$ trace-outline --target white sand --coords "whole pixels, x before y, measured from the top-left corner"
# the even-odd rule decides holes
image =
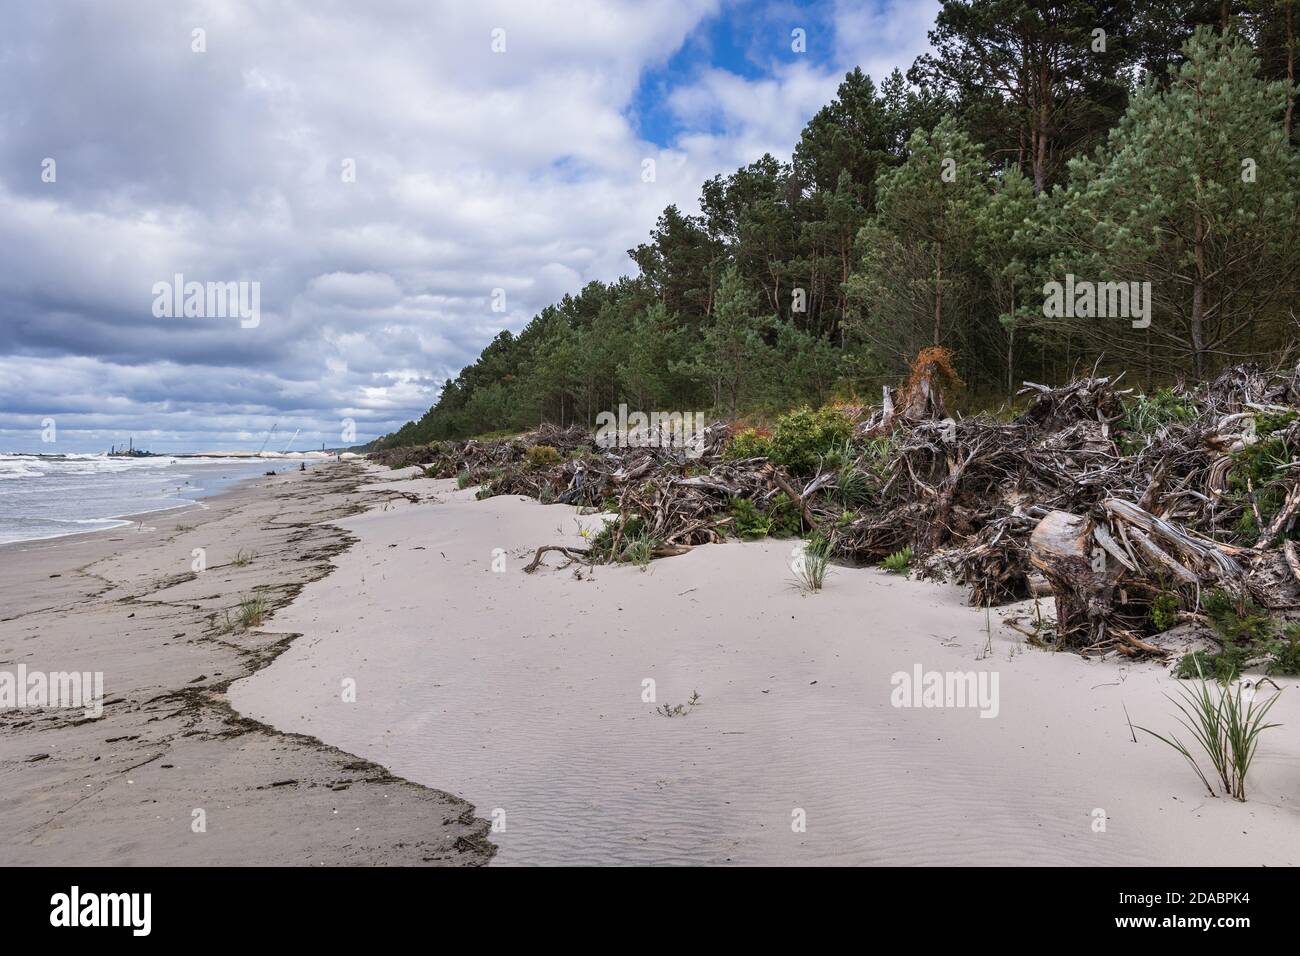
[[[1265,733],[1247,804],[1208,796],[1176,752],[1142,734],[1132,742],[1122,703],[1136,724],[1175,730],[1167,692],[1177,686],[1157,664],[1119,665],[1034,650],[993,618],[992,653],[986,655],[985,613],[964,605],[964,591],[864,570],[835,569],[821,594],[801,595],[789,567],[791,542],[729,543],[654,562],[649,569],[599,567],[590,581],[556,569],[522,574],[532,547],[579,540],[574,509],[507,497],[478,502],[449,482],[417,480],[393,484],[404,491],[437,492],[442,502],[393,505],[340,521],[360,542],[334,560],[339,568],[273,617],[270,629],[305,632],[274,664],[230,688],[235,708],[287,731],[301,731],[383,764],[401,776],[464,796],[483,818],[503,809],[506,828],[493,834],[500,863],[1141,864],[1294,864],[1300,860],[1300,691],[1290,679],[1272,717],[1286,726]],[[974,710],[891,707],[891,673],[925,670],[998,672],[1000,712],[988,720]],[[664,717],[641,698],[643,678],[657,682],[657,704],[682,704],[697,690],[701,703],[684,716]],[[341,701],[341,681],[356,680],[358,701]],[[505,574],[490,570],[496,547],[507,552]],[[793,832],[792,813],[806,812],[806,832]],[[1098,808],[1107,816],[1105,832],[1093,832]]]

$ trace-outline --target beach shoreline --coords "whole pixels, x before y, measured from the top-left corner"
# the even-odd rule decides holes
[[[357,542],[336,560],[337,569],[276,614],[268,626],[306,635],[273,664],[230,688],[237,709],[284,730],[303,731],[469,800],[494,821],[495,865],[1254,865],[1300,863],[1300,750],[1291,731],[1300,717],[1294,679],[1277,679],[1285,691],[1270,717],[1284,726],[1263,734],[1247,804],[1208,796],[1177,753],[1129,724],[1177,731],[1170,695],[1180,686],[1160,663],[1100,660],[1033,648],[1001,619],[1007,609],[971,608],[966,589],[864,569],[833,568],[821,593],[805,594],[794,583],[790,540],[716,543],[639,567],[569,564],[553,553],[533,575],[522,571],[540,545],[584,546],[600,518],[513,494],[475,500],[476,491],[405,468],[384,486],[410,495],[337,522]],[[928,706],[918,692],[896,697],[898,674],[968,675],[992,683],[993,697],[974,706]],[[338,680],[356,681],[356,703],[337,701]]]
[[[1157,662],[1117,664],[1027,648],[1022,635],[969,604],[962,588],[837,567],[817,595],[795,588],[788,541],[718,544],[637,567],[568,565],[553,555],[531,576],[521,570],[539,545],[583,545],[600,518],[509,494],[485,500],[418,471],[346,463],[245,481],[182,513],[148,513],[136,527],[0,546],[0,665],[105,671],[103,718],[59,711],[0,711],[0,864],[322,865],[469,864],[810,864],[1293,865],[1300,860],[1300,810],[1293,796],[1300,754],[1287,730],[1266,733],[1248,804],[1208,797],[1169,748],[1132,733],[1127,720],[1169,730],[1173,681]],[[891,678],[916,671],[998,675],[1002,694],[980,708],[930,709],[891,702]],[[269,613],[259,626],[223,632],[224,613],[252,593],[265,595]],[[1272,717],[1291,728],[1300,716],[1291,679]],[[189,571],[194,547],[206,548],[207,570]]]
[[[332,561],[352,540],[328,522],[383,500],[365,490],[372,469],[356,462],[247,479],[193,504],[130,516],[132,525],[0,545],[0,670],[101,672],[104,684],[103,716],[92,720],[76,709],[0,709],[0,863],[8,865],[207,865],[481,864],[492,856],[486,825],[462,799],[394,777],[386,769],[302,734],[284,734],[232,710],[225,693],[231,683],[271,663],[296,637],[225,623],[242,598],[257,597],[268,612],[289,602],[306,584],[332,572]],[[193,570],[200,549],[204,570]]]

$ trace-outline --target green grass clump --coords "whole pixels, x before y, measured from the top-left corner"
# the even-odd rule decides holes
[[[643,529],[636,534],[625,539],[620,560],[627,563],[637,564],[644,572],[653,557],[653,551],[658,545],[658,541],[650,536],[647,530]]]
[[[794,566],[796,576],[802,589],[811,592],[821,591],[829,564],[830,552],[830,542],[819,535],[814,535],[804,546],[797,559]]]
[[[874,495],[873,483],[869,474],[849,463],[841,466],[836,472],[835,487],[842,505],[848,508],[865,508],[872,502]]]
[[[637,515],[629,515],[618,521],[607,522],[598,533],[589,540],[589,555],[593,562],[608,563],[636,563],[644,570],[653,556],[653,551],[661,543],[651,535],[644,519]]]
[[[255,551],[240,549],[236,554],[232,560],[233,565],[241,567],[246,566],[256,558],[257,554]]]
[[[245,629],[259,626],[269,611],[269,605],[265,598],[259,595],[254,595],[240,601],[238,613],[239,624]]]
[[[456,476],[458,490],[462,490],[469,486],[473,481],[470,471],[467,469],[462,469]]]
[[[913,553],[912,548],[909,546],[886,557],[881,563],[881,568],[890,573],[905,574],[909,571]]]
[[[1262,704],[1257,704],[1253,691],[1247,698],[1240,683],[1234,688],[1209,683],[1198,671],[1199,686],[1195,691],[1180,687],[1181,700],[1169,697],[1181,713],[1176,719],[1191,735],[1200,752],[1208,759],[1225,795],[1244,802],[1246,798],[1246,779],[1257,750],[1259,736],[1263,731],[1281,725],[1263,722],[1278,698],[1276,694]],[[1166,737],[1144,727],[1137,727],[1181,753],[1212,797],[1217,795],[1209,777],[1202,769],[1190,747],[1172,735]]]

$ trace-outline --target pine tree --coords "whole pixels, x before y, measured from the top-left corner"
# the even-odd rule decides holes
[[[1057,273],[1071,272],[1091,280],[1150,281],[1154,304],[1152,323],[1147,335],[1136,335],[1128,322],[1100,319],[1074,320],[1070,328],[1113,357],[1169,374],[1184,371],[1203,379],[1220,362],[1261,351],[1261,319],[1294,289],[1298,264],[1295,238],[1300,201],[1300,158],[1287,144],[1280,118],[1288,100],[1285,84],[1260,81],[1251,48],[1234,35],[1223,36],[1201,27],[1185,47],[1185,60],[1175,71],[1166,91],[1150,83],[1140,91],[1099,156],[1072,164],[1073,183],[1051,218],[1052,241],[1063,251],[1054,259]]]
[[[972,254],[978,213],[987,199],[982,155],[953,118],[947,117],[930,134],[920,130],[909,140],[909,156],[902,166],[882,173],[877,184],[878,212],[859,237],[864,255],[863,268],[850,282],[857,300],[866,305],[867,313],[854,327],[859,337],[904,364],[925,344],[953,346],[969,332],[961,326],[975,291]]]
[[[715,407],[724,408],[734,417],[743,404],[753,396],[756,383],[762,379],[769,367],[771,352],[763,337],[773,327],[773,319],[760,312],[753,294],[746,286],[737,269],[733,267],[723,272],[713,321],[705,328],[700,352],[689,364],[683,363],[681,369],[711,387]]]

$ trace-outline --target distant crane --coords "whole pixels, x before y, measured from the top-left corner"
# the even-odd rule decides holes
[[[300,432],[300,428],[295,430],[294,434],[286,445],[284,449],[283,454],[288,454],[289,448],[296,439]]]
[[[278,426],[278,422],[272,426],[257,453],[259,455],[264,451],[267,443],[268,443],[271,436],[275,431]]]

